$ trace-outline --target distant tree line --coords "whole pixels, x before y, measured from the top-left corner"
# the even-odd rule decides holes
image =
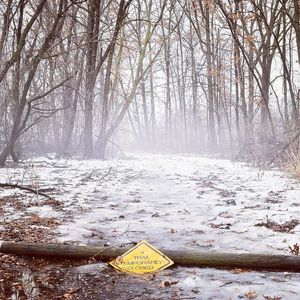
[[[103,158],[115,149],[131,143],[143,150],[189,152],[197,153],[207,151],[246,156],[269,155],[269,151],[284,149],[291,144],[298,151],[300,86],[300,5],[298,0],[223,0],[9,0],[1,0],[0,5],[0,167],[10,158],[17,162],[25,154],[42,155],[51,152],[64,156],[80,155],[89,158]]]

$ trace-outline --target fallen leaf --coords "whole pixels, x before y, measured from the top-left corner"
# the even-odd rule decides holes
[[[124,257],[122,256],[118,256],[115,261],[116,264],[120,264],[122,261]]]
[[[69,293],[66,293],[62,296],[65,296],[63,297],[69,300],[73,298],[73,295]]]
[[[249,290],[248,292],[244,294],[247,298],[248,299],[253,299],[257,297],[257,295],[256,291],[252,290]]]
[[[252,270],[250,269],[236,268],[230,271],[233,272],[235,274],[237,274],[249,272]]]

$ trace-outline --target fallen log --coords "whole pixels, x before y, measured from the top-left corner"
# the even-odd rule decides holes
[[[166,255],[173,260],[175,264],[186,266],[222,268],[228,269],[237,268],[268,270],[274,270],[300,272],[300,256],[282,255],[256,254],[215,253],[211,252],[206,253],[193,250],[177,250],[159,249]],[[124,248],[96,246],[69,245],[63,244],[50,244],[34,243],[12,242],[0,241],[0,252],[2,253],[26,256],[81,259],[84,258],[94,258],[103,261],[109,261],[125,253],[130,247]]]

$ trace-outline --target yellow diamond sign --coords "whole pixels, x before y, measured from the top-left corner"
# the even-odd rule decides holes
[[[153,246],[146,241],[142,241],[129,250],[121,256],[120,256],[111,262],[110,261],[110,265],[119,270],[126,272],[139,274],[150,273],[156,272],[165,269],[175,263],[169,258]]]

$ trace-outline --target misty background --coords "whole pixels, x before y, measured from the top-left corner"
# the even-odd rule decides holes
[[[19,160],[28,156],[52,153],[65,157],[78,156],[89,158],[108,158],[126,151],[142,150],[151,152],[218,153],[237,158],[257,160],[274,160],[285,150],[298,156],[300,81],[299,77],[300,49],[299,0],[280,1],[244,0],[240,1],[180,0],[30,0],[7,0],[0,3],[0,165],[4,165],[7,159]]]

